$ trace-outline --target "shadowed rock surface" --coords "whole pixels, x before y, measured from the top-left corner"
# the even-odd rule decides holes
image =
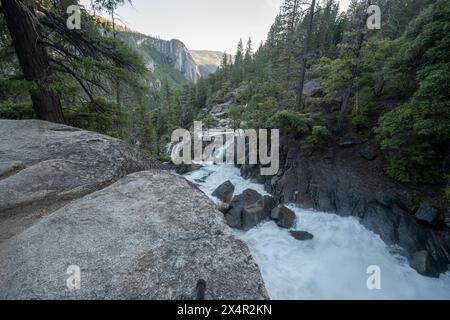
[[[0,247],[0,277],[0,299],[167,299],[194,298],[198,280],[203,279],[207,282],[206,299],[266,299],[267,294],[259,271],[244,243],[236,239],[226,225],[222,214],[214,209],[214,204],[200,191],[194,188],[184,179],[168,172],[155,170],[129,175],[111,186],[75,201],[55,212],[22,233],[4,242]],[[68,277],[66,270],[71,264],[81,267],[81,290],[68,291],[66,284]]]

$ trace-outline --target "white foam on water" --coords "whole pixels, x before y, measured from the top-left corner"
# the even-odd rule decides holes
[[[289,231],[278,227],[274,222],[266,222],[247,232],[235,231],[237,236],[247,244],[255,260],[259,266],[271,299],[450,299],[450,272],[437,279],[422,276],[410,267],[405,259],[395,254],[393,248],[387,246],[378,236],[361,225],[356,218],[346,218],[331,214],[289,206],[298,215],[296,230],[308,231],[314,235],[314,240],[303,242],[299,241],[290,236]],[[240,193],[249,188],[266,195],[263,186],[241,178],[239,169],[230,165],[213,166],[209,165],[184,176],[189,180],[197,184],[213,200],[218,201],[210,195],[223,182],[229,180],[236,186],[235,195]],[[379,266],[381,270],[381,290],[369,290],[367,286],[368,275],[367,268],[373,265]]]

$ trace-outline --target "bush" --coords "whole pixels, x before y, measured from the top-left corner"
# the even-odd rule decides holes
[[[356,126],[365,126],[369,125],[370,117],[372,113],[376,106],[376,100],[369,88],[365,88],[359,92],[358,103],[357,107],[353,110],[352,123]]]
[[[412,145],[398,151],[394,154],[388,157],[388,164],[386,168],[386,175],[399,182],[407,184],[416,185],[421,183],[434,184],[441,183],[443,180],[443,176],[441,170],[441,160],[430,146],[424,144],[420,145]]]
[[[322,126],[314,126],[310,135],[306,137],[306,138],[302,140],[301,145],[302,149],[307,153],[312,153],[317,150],[319,150],[325,147],[330,136],[330,132],[329,131],[326,127]]]
[[[93,103],[83,103],[75,108],[68,108],[64,110],[66,121],[68,125],[91,131],[93,131],[116,138],[124,138],[123,130],[128,120],[127,115],[121,105],[109,102],[104,99],[98,99]]]
[[[0,118],[4,119],[19,120],[27,119],[31,119],[35,118],[31,103],[26,102],[22,103],[12,102],[5,102],[0,104]]]
[[[229,117],[231,121],[232,128],[235,130],[239,129],[241,126],[242,119],[243,115],[242,116],[242,111],[240,108],[240,107],[234,105],[230,107],[229,112]]]
[[[311,119],[307,115],[285,110],[277,113],[270,117],[268,121],[268,126],[273,129],[280,129],[280,131],[283,135],[290,136],[296,138],[309,133],[311,129]]]
[[[248,106],[247,111],[246,109],[246,114],[249,119],[249,126],[253,128],[266,128],[268,123],[268,119],[279,109],[279,105],[278,100],[274,97],[269,97],[262,102],[256,103],[252,100],[252,101]]]

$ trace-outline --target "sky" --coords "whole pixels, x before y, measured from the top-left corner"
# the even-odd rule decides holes
[[[245,42],[251,36],[255,48],[266,39],[269,30],[284,0],[132,0],[132,5],[127,4],[117,11],[117,15],[126,26],[138,32],[168,40],[175,38],[181,40],[191,50],[211,50],[234,53],[238,42],[241,37]],[[340,0],[341,7],[345,8],[350,0]],[[90,0],[81,0],[81,4],[88,5]]]

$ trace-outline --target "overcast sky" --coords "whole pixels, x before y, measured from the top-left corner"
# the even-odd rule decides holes
[[[169,40],[175,38],[184,42],[189,49],[226,51],[234,54],[239,38],[247,39],[251,36],[255,48],[266,39],[267,33],[278,12],[283,0],[132,0],[133,6],[127,5],[120,8],[117,13],[125,25],[132,29],[148,35],[158,36],[163,39]],[[349,0],[341,0],[341,9],[346,7]],[[90,0],[82,0],[82,4],[89,4]]]

